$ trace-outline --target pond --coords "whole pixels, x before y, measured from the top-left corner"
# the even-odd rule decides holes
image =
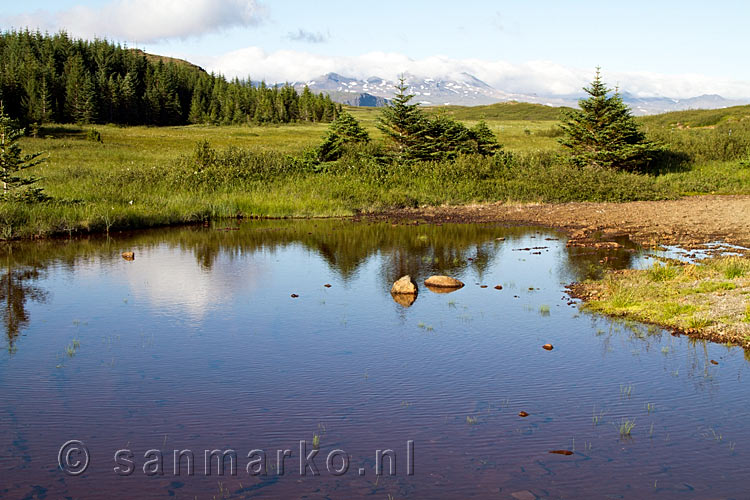
[[[566,295],[565,284],[602,274],[603,269],[644,265],[644,256],[632,246],[614,250],[567,248],[565,236],[546,229],[492,225],[428,225],[321,220],[313,221],[237,221],[94,238],[18,243],[0,250],[2,311],[6,347],[0,354],[0,497],[11,498],[407,498],[664,498],[747,498],[750,428],[747,424],[748,360],[742,349],[695,341],[652,327],[588,314]],[[457,277],[467,285],[451,293],[435,293],[421,284],[433,273]],[[421,287],[415,301],[393,299],[391,283],[409,273]],[[134,251],[134,261],[120,257],[124,251]]]

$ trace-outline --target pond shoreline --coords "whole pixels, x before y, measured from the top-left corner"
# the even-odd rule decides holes
[[[677,335],[686,335],[691,338],[707,340],[715,343],[741,346],[750,350],[750,258],[733,256],[710,258],[695,264],[669,262],[665,265],[657,263],[651,269],[610,271],[601,279],[569,284],[566,288],[571,297],[581,300],[585,310],[613,317],[618,317],[658,326],[666,329]]]
[[[750,220],[746,216],[750,211],[750,195],[701,195],[666,201],[643,201],[616,203],[605,202],[535,203],[512,204],[497,203],[400,209],[366,216],[370,218],[388,220],[415,220],[427,223],[505,223],[511,225],[527,224],[548,227],[562,230],[569,234],[571,246],[586,246],[612,242],[625,237],[647,249],[664,245],[678,245],[686,249],[701,248],[705,243],[719,241],[750,248]]]

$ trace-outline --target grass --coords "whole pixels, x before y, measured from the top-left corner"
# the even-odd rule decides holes
[[[326,130],[326,124],[295,124],[280,126],[228,126],[140,127],[52,125],[41,128],[37,137],[26,137],[20,142],[25,152],[44,151],[49,160],[28,172],[42,178],[39,184],[55,201],[36,205],[5,202],[0,205],[0,239],[31,238],[160,226],[239,216],[292,217],[343,216],[405,207],[499,201],[512,202],[619,201],[668,199],[696,193],[750,193],[750,170],[741,163],[750,150],[750,121],[741,121],[749,111],[744,106],[705,114],[689,112],[642,118],[642,123],[652,137],[667,143],[684,162],[665,161],[658,176],[570,167],[564,160],[559,142],[559,109],[523,103],[505,103],[471,108],[448,107],[428,112],[444,112],[471,125],[484,118],[509,153],[496,161],[467,155],[452,161],[387,166],[367,157],[368,149],[352,152],[336,162],[315,167],[299,160],[303,153],[318,144]],[[375,125],[379,110],[352,107],[351,111],[377,142],[381,136]],[[211,145],[207,148],[195,147],[204,140]],[[690,129],[677,124],[696,123]]]
[[[635,419],[631,420],[623,418],[618,425],[619,434],[621,438],[627,438],[631,437],[632,431],[636,425]]]
[[[633,390],[633,386],[631,385],[626,385],[628,386],[621,385],[620,388],[620,392],[621,396],[629,399],[631,396]]]
[[[697,264],[686,264],[672,263],[665,265],[658,265],[646,270],[634,270],[611,272],[598,281],[589,281],[580,285],[579,293],[585,300],[586,308],[593,311],[664,326],[720,342],[728,342],[750,347],[750,307],[747,296],[750,291],[750,258],[737,256],[710,258]]]

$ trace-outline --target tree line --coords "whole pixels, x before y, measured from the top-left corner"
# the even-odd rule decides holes
[[[326,95],[313,93],[306,87],[300,94],[289,84],[272,86],[237,78],[228,80],[221,75],[209,74],[200,68],[185,62],[154,56],[101,39],[91,41],[70,38],[66,32],[51,34],[27,31],[4,31],[0,36],[0,101],[7,115],[24,126],[49,122],[66,123],[110,123],[128,125],[178,125],[203,123],[220,124],[312,122],[329,122],[336,118],[341,108]]]

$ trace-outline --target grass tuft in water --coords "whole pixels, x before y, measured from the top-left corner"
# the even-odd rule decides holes
[[[635,419],[631,420],[629,419],[623,418],[618,425],[619,434],[621,438],[630,438],[632,431],[636,425]]]

